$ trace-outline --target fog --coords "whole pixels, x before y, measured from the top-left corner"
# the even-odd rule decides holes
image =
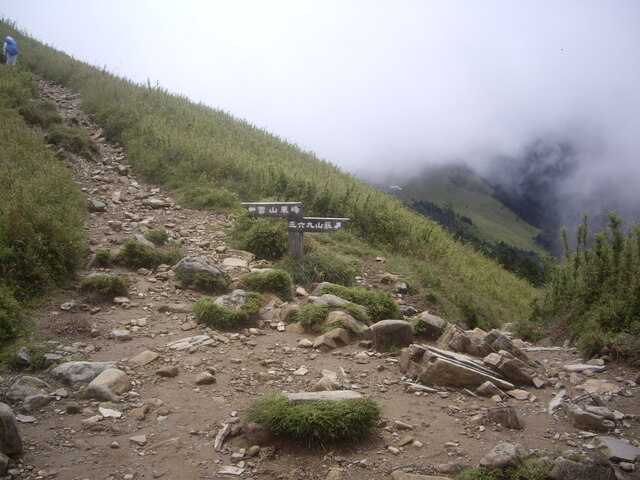
[[[294,0],[160,1],[2,0],[0,14],[31,35],[79,59],[135,81],[157,85],[243,119],[366,179],[378,180],[392,173],[404,172],[409,176],[426,165],[461,161],[491,176],[495,158],[520,158],[532,142],[545,138],[572,145],[576,167],[562,185],[564,195],[578,204],[602,194],[607,201],[638,205],[639,165],[636,160],[640,145],[640,56],[636,50],[640,44],[640,1],[623,1],[526,1]]]

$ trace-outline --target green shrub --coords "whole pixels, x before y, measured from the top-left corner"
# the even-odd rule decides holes
[[[288,252],[288,232],[286,226],[286,222],[281,219],[262,218],[254,219],[247,214],[245,214],[236,219],[232,233],[233,237],[237,240],[240,248],[252,252],[260,259],[275,260],[279,259]]]
[[[466,470],[455,477],[455,480],[546,480],[548,475],[553,467],[553,461],[551,458],[529,457],[524,460],[524,465],[518,468],[498,468],[492,469],[484,467],[476,467]]]
[[[358,272],[352,265],[333,254],[316,252],[306,254],[301,257],[285,257],[277,264],[278,268],[287,271],[291,276],[293,281],[297,284],[308,286],[313,283],[328,282],[346,286],[351,286]]]
[[[377,426],[381,418],[381,412],[376,402],[370,398],[346,400],[336,402],[324,401],[316,401],[294,404],[282,394],[273,394],[252,403],[248,411],[248,421],[257,423],[272,431],[277,435],[286,436],[310,445],[336,440],[358,440],[364,438],[373,427]]]
[[[292,289],[293,287],[291,277],[287,272],[280,270],[276,270],[268,273],[253,272],[243,275],[240,279],[240,283],[245,289],[262,293],[269,292],[277,295],[284,300],[288,300],[292,298]]]
[[[81,291],[88,293],[93,299],[110,299],[117,296],[125,296],[128,292],[129,282],[126,276],[122,275],[113,275],[97,274],[99,275],[94,275],[82,282],[81,287]]]
[[[168,252],[162,252],[134,240],[129,240],[124,245],[122,250],[115,258],[116,261],[131,268],[144,268],[153,269],[162,264],[172,265],[176,263],[182,258],[182,254],[177,247]]]
[[[38,101],[40,102],[30,103],[17,109],[21,115],[29,125],[36,125],[44,129],[48,129],[54,125],[60,124],[62,120],[56,109],[56,105],[52,102],[48,101]]]
[[[346,287],[335,285],[326,285],[321,292],[323,294],[332,294],[356,304],[364,306],[367,310],[367,312],[373,323],[387,319],[399,319],[403,318],[401,311],[390,293],[381,291],[376,291],[358,287]]]
[[[11,291],[0,282],[0,346],[7,342],[16,338],[22,332],[22,319],[24,314],[22,306],[15,298]]]
[[[180,281],[184,287],[188,287],[192,286],[206,293],[223,293],[227,288],[230,283],[230,281],[224,278],[216,278],[201,272],[194,275],[188,275],[181,272],[176,273],[176,280]]]
[[[217,329],[233,329],[238,328],[247,323],[251,316],[257,314],[260,308],[264,303],[264,299],[260,294],[253,292],[249,292],[246,304],[238,310],[231,309],[227,307],[221,306],[215,304],[215,299],[210,297],[203,297],[196,302],[193,307],[193,312],[198,323],[202,323]]]
[[[59,126],[47,135],[47,139],[49,143],[62,148],[67,151],[84,157],[90,159],[94,158],[95,155],[99,153],[99,149],[96,143],[90,139],[80,130],[73,127],[63,126]]]
[[[166,244],[169,240],[169,236],[167,231],[163,229],[156,229],[145,232],[144,237],[156,245],[161,246]]]
[[[312,332],[317,331],[329,312],[329,305],[320,305],[308,303],[301,307],[295,318],[306,330]]]
[[[113,261],[113,258],[109,250],[100,250],[95,253],[98,264],[103,267],[107,267],[111,265]]]

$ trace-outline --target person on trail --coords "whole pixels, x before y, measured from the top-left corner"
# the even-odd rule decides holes
[[[7,65],[15,65],[16,63],[18,52],[18,46],[15,40],[11,37],[7,36],[4,43],[3,48],[3,53],[7,59],[6,61]]]

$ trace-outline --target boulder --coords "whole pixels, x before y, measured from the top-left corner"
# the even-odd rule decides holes
[[[526,455],[526,452],[521,445],[502,442],[496,445],[491,451],[481,459],[480,466],[492,469],[495,468],[516,468],[523,465],[523,461],[522,457]]]
[[[116,368],[108,368],[98,375],[81,393],[81,398],[91,398],[103,401],[111,401],[118,398],[117,396],[129,391],[132,387],[129,379],[125,372]]]
[[[51,371],[51,376],[56,379],[68,384],[73,385],[80,383],[89,383],[96,377],[105,370],[109,368],[114,368],[116,364],[115,362],[99,362],[75,361],[61,364]]]
[[[600,432],[604,432],[615,428],[615,423],[600,416],[586,411],[578,407],[573,406],[570,411],[572,420],[574,427],[584,430]]]
[[[475,390],[478,395],[489,397],[496,395],[504,398],[506,396],[505,393],[494,384],[490,381],[486,381]]]
[[[364,333],[365,338],[373,341],[374,346],[379,350],[385,350],[392,346],[401,347],[409,346],[413,341],[413,331],[412,326],[409,322],[402,320],[382,320],[369,327]]]
[[[499,372],[506,378],[519,384],[533,385],[533,377],[536,373],[526,364],[517,358],[510,356],[506,351],[502,351],[499,353],[491,353],[483,358],[484,362],[498,372]]]
[[[596,439],[602,447],[608,458],[612,461],[617,463],[622,462],[628,462],[633,463],[640,458],[640,449],[624,441],[608,436],[598,436]]]
[[[438,348],[455,352],[463,353],[467,351],[467,347],[470,342],[470,340],[466,333],[459,327],[453,324],[448,324],[442,335],[438,340],[436,344]]]
[[[367,313],[366,308],[360,305],[354,304],[335,295],[331,294],[325,294],[319,297],[313,296],[308,297],[308,303],[316,304],[317,305],[342,306],[346,304],[353,304],[358,308],[366,315]]]
[[[312,292],[312,295],[316,296],[321,294],[322,291],[325,286],[336,286],[336,284],[329,282],[321,282],[316,286]]]
[[[514,385],[501,378],[498,374],[483,367],[480,362],[468,356],[442,350],[432,347],[416,345],[410,345],[401,352],[399,364],[402,371],[407,373],[408,377],[418,379],[421,383],[460,387],[478,386],[489,380],[500,388],[508,390],[514,389]]]
[[[524,429],[525,425],[524,417],[519,409],[513,406],[507,406],[505,407],[496,407],[488,409],[487,417],[491,422],[502,425],[508,428],[520,430]]]
[[[425,311],[421,313],[415,328],[424,333],[427,338],[433,339],[437,339],[441,337],[443,333],[446,323],[443,319],[437,316],[431,314]]]
[[[353,328],[354,331],[358,332],[364,332],[369,327],[364,323],[357,320],[351,315],[345,312],[338,310],[333,310],[328,313],[327,316],[323,322],[324,326],[332,325],[338,323],[346,324]]]
[[[203,257],[186,257],[181,260],[178,263],[175,267],[175,272],[185,277],[185,279],[190,280],[196,275],[199,274],[215,279],[227,279],[228,277],[227,273],[213,265],[211,265],[207,259]]]
[[[562,457],[558,457],[554,462],[554,466],[547,477],[550,480],[616,480],[616,474],[613,467],[606,459],[597,457],[591,457],[579,463],[566,459]]]
[[[214,304],[220,306],[236,310],[240,309],[244,305],[246,304],[248,295],[246,291],[241,289],[236,289],[229,295],[224,295],[217,298],[214,302]]]
[[[326,351],[341,347],[349,344],[351,340],[351,336],[349,332],[342,328],[337,328],[315,338],[313,344],[313,348],[317,348]]]
[[[22,440],[18,429],[15,415],[9,406],[3,403],[0,403],[0,453],[8,455],[18,454],[22,452]]]
[[[527,357],[525,353],[513,343],[511,339],[499,330],[492,330],[485,336],[484,341],[488,343],[495,351],[505,350],[514,356],[526,361]]]
[[[13,401],[21,401],[30,396],[40,394],[47,394],[47,390],[50,389],[49,385],[45,382],[36,377],[28,376],[23,376],[16,379],[16,381],[12,384],[7,393],[8,398]]]

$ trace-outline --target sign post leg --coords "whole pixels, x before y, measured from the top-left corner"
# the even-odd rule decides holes
[[[290,256],[295,257],[303,257],[303,245],[304,247],[303,238],[303,232],[289,231],[289,252]]]

